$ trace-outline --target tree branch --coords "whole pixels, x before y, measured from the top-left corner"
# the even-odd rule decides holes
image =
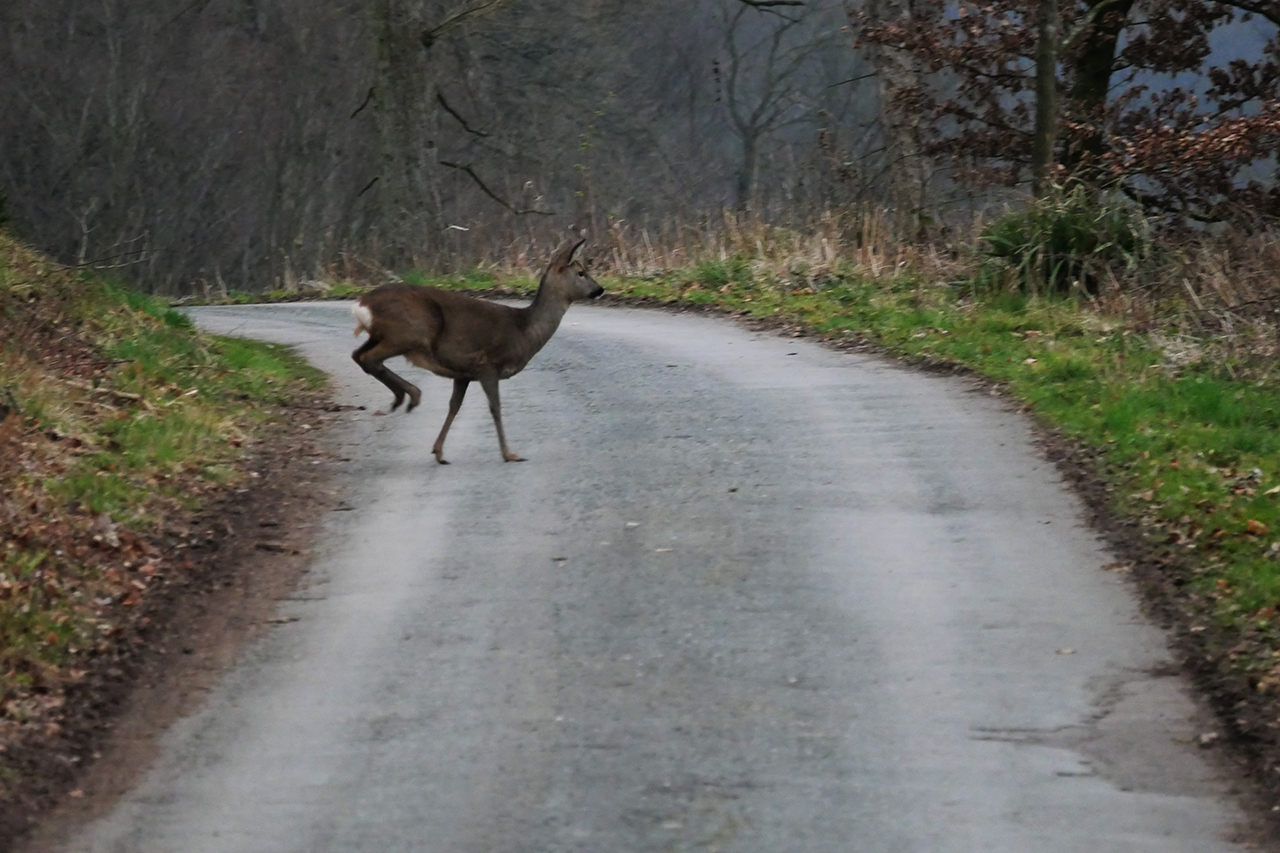
[[[533,214],[540,215],[555,215],[554,211],[546,211],[534,209],[518,209],[497,194],[485,184],[483,180],[476,174],[471,165],[467,164],[461,164],[440,160],[440,165],[464,172],[469,175],[481,190],[492,199],[514,214],[519,215]]]
[[[739,0],[743,5],[751,7],[766,13],[775,15],[789,21],[794,20],[772,7],[801,7],[805,5],[804,0]]]
[[[197,15],[205,9],[213,0],[195,0],[177,13],[168,21],[159,28],[158,32],[166,29],[176,23],[183,17],[193,10],[195,10]]]
[[[369,105],[376,97],[376,86],[374,87],[370,87],[365,99],[359,107],[351,114],[349,118],[353,119]]]
[[[437,101],[462,127],[467,132],[480,137],[487,138],[489,133],[472,128],[463,116],[448,103],[442,92],[438,88],[437,93]]]
[[[1101,16],[1106,14],[1114,7],[1122,4],[1126,0],[1103,0],[1090,7],[1087,13],[1077,23],[1074,29],[1064,39],[1061,46],[1061,52],[1066,52],[1073,48],[1077,40],[1085,34]]]
[[[1274,3],[1263,3],[1247,2],[1247,0],[1220,0],[1224,4],[1262,17],[1275,24],[1280,25],[1280,11]]]
[[[478,0],[480,1],[465,8],[458,9],[432,28],[424,29],[421,35],[421,40],[424,48],[430,48],[443,34],[466,23],[469,19],[493,12],[508,0]]]
[[[873,78],[877,76],[875,72],[873,72],[837,82],[826,87],[828,89],[847,84],[861,81],[866,79]]]

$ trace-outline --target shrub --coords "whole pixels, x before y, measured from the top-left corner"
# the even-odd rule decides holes
[[[980,249],[983,261],[979,268],[977,284],[987,286],[1009,284],[1026,293],[1067,293],[1077,289],[1096,294],[1103,279],[1120,280],[1120,272],[1131,270],[1150,255],[1149,224],[1135,208],[1116,198],[1098,197],[1081,185],[1033,201],[1025,210],[1005,214],[982,231]]]

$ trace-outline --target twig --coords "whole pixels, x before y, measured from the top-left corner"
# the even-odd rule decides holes
[[[481,137],[488,137],[490,134],[486,132],[472,128],[468,123],[464,117],[449,104],[440,90],[437,90],[437,101],[451,116],[455,118],[465,131],[474,135]]]
[[[147,404],[142,395],[130,392],[125,392],[114,389],[95,386],[81,380],[63,379],[61,381],[68,386],[89,392],[106,395],[136,403]]]
[[[424,47],[429,49],[440,36],[464,23],[470,18],[485,14],[494,10],[504,4],[507,0],[488,0],[468,8],[459,10],[450,15],[434,27],[422,31],[421,40]]]
[[[870,73],[847,79],[827,86],[828,89],[847,84],[861,81],[870,78],[877,77],[876,72]]]
[[[764,13],[772,14],[792,23],[798,23],[798,21],[790,18],[773,7],[803,7],[805,4],[804,0],[738,0],[743,4],[754,8]]]
[[[136,252],[104,257],[94,260],[72,265],[56,264],[62,270],[71,270],[89,268],[96,270],[107,270],[118,269],[146,262],[153,258],[144,249]],[[119,261],[120,258],[128,257],[130,254],[138,256],[133,260]],[[105,261],[118,261],[110,264],[104,264]]]
[[[376,92],[377,86],[369,87],[366,97],[360,106],[351,114],[349,118],[353,119],[369,105],[376,97]]]
[[[533,214],[550,216],[555,215],[555,211],[546,211],[534,209],[518,209],[497,194],[484,183],[469,164],[459,164],[441,160],[440,165],[462,171],[469,175],[485,194],[513,213],[519,215]]]
[[[161,32],[176,23],[188,13],[195,9],[197,14],[203,11],[213,0],[195,0],[176,14],[160,27],[157,32]]]

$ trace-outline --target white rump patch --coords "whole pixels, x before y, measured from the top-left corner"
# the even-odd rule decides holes
[[[372,314],[369,308],[363,304],[362,300],[359,299],[351,305],[351,313],[356,320],[357,324],[354,334],[358,335],[362,332],[371,331],[372,318]]]

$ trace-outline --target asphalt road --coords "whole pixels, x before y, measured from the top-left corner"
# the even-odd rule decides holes
[[[281,615],[297,618],[252,647],[200,712],[170,730],[160,759],[136,790],[67,849],[119,853],[518,853],[682,851],[761,853],[1213,853],[1226,850],[1241,813],[1193,740],[1204,729],[1180,679],[1168,675],[1163,635],[1147,623],[1052,467],[1036,456],[1026,421],[970,385],[704,318],[575,305],[557,335],[524,373],[502,384],[508,440],[529,462],[503,464],[482,394],[467,399],[439,467],[428,452],[446,407],[450,383],[406,366],[425,394],[418,412],[379,417],[391,395],[350,361],[352,323],[344,303],[198,309],[193,315],[210,330],[290,343],[335,376],[338,400],[368,409],[344,413],[337,428],[345,510],[327,516],[313,571]]]

